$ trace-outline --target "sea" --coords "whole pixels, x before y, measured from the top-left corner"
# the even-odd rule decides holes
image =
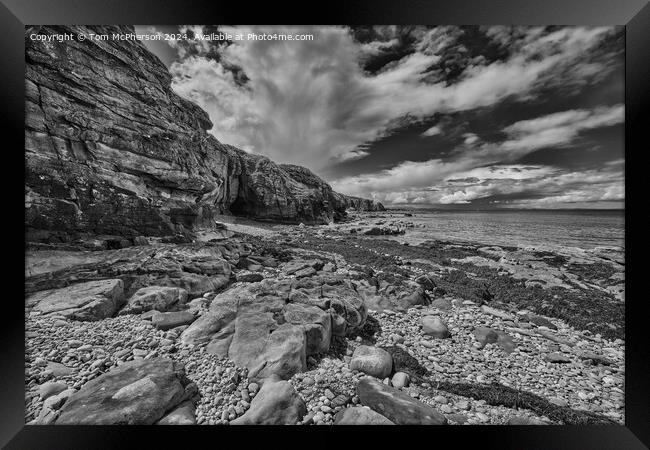
[[[509,210],[467,211],[463,210],[445,211],[416,210],[404,211],[394,211],[396,218],[405,213],[413,214],[411,217],[402,217],[406,221],[410,221],[419,226],[407,229],[406,235],[396,237],[397,240],[405,240],[412,244],[417,244],[430,239],[471,242],[492,245],[520,247],[532,246],[537,247],[544,246],[553,248],[564,247],[574,247],[589,250],[599,247],[619,247],[624,250],[625,215],[623,210]]]

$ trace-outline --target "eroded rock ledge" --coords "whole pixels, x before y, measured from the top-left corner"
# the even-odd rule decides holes
[[[52,42],[34,41],[26,39],[26,101],[25,132],[26,169],[26,223],[29,241],[54,241],[79,232],[116,235],[131,238],[141,235],[171,235],[193,229],[214,227],[214,215],[226,213],[282,222],[326,223],[343,218],[346,208],[375,209],[384,207],[371,201],[347,197],[334,192],[328,184],[307,169],[298,166],[278,165],[263,156],[253,155],[220,142],[206,131],[213,127],[206,112],[176,94],[171,88],[171,77],[166,67],[138,41],[129,40]],[[39,26],[27,28],[26,33],[54,34],[63,32],[112,34],[133,32],[129,26],[75,27],[55,27]]]

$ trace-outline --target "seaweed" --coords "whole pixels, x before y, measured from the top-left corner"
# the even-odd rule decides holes
[[[538,415],[547,417],[553,421],[568,425],[605,425],[616,424],[613,420],[601,415],[592,412],[575,410],[568,407],[556,405],[535,394],[505,386],[499,383],[483,384],[456,383],[444,381],[431,381],[432,386],[436,389],[465,397],[469,397],[479,400],[483,400],[488,404],[494,406],[503,406],[514,409],[523,408],[532,411]]]
[[[413,380],[420,380],[429,375],[429,371],[425,367],[420,364],[418,360],[405,350],[398,346],[381,346],[380,348],[384,349],[391,355],[393,362],[393,372],[391,373],[402,372],[407,373]]]
[[[366,321],[363,326],[356,330],[348,334],[348,338],[353,339],[360,336],[364,344],[375,344],[377,340],[376,334],[378,336],[381,332],[381,326],[378,320],[371,315],[368,315]]]
[[[598,262],[589,264],[577,263],[572,263],[567,266],[567,269],[572,273],[588,281],[608,280],[610,277],[617,272],[611,264]]]

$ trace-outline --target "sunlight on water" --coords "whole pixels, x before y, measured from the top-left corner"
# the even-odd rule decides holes
[[[425,228],[410,228],[406,235],[397,239],[415,244],[431,239],[478,242],[490,245],[516,246],[578,247],[584,249],[592,249],[599,246],[607,246],[624,247],[624,211],[506,211],[472,212],[459,211],[449,212],[443,211],[429,212],[413,211],[413,216],[406,219],[417,224],[424,224]]]

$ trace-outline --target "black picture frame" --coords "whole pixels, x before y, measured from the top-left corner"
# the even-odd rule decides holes
[[[397,445],[418,445],[414,439],[422,439],[425,445],[452,445],[459,449],[472,442],[482,448],[523,449],[642,449],[650,445],[649,351],[645,309],[646,296],[635,296],[635,287],[643,288],[643,243],[633,240],[645,237],[634,230],[636,225],[645,228],[640,215],[644,195],[643,176],[634,173],[644,169],[641,158],[648,152],[645,137],[650,120],[648,109],[650,93],[650,6],[646,0],[613,1],[609,0],[507,0],[385,1],[271,2],[253,6],[247,2],[215,0],[156,1],[152,0],[0,0],[2,75],[0,106],[2,112],[5,207],[6,244],[14,244],[5,252],[5,285],[13,288],[4,292],[2,319],[0,323],[2,354],[0,369],[0,444],[9,449],[54,448],[74,449],[130,447],[139,440],[151,447],[186,445],[200,438],[217,445],[225,445],[225,438],[247,443],[253,435],[275,444],[289,445],[289,434],[302,434],[294,441],[301,446],[321,441],[319,434],[326,434],[331,445],[369,445],[366,439],[398,438]],[[19,149],[24,138],[24,26],[40,24],[176,24],[217,23],[240,24],[262,23],[375,24],[433,24],[626,25],[625,145],[626,215],[626,349],[625,426],[526,426],[435,427],[435,432],[428,428],[376,427],[372,431],[353,429],[361,434],[358,443],[337,436],[352,431],[345,427],[307,427],[248,429],[233,427],[115,427],[24,426],[24,317],[20,297],[20,280],[24,271],[19,262],[24,258],[24,247],[16,236],[25,235],[19,219],[24,208],[24,199],[11,178],[24,164],[24,156]],[[639,181],[639,188],[633,188],[634,181]]]

